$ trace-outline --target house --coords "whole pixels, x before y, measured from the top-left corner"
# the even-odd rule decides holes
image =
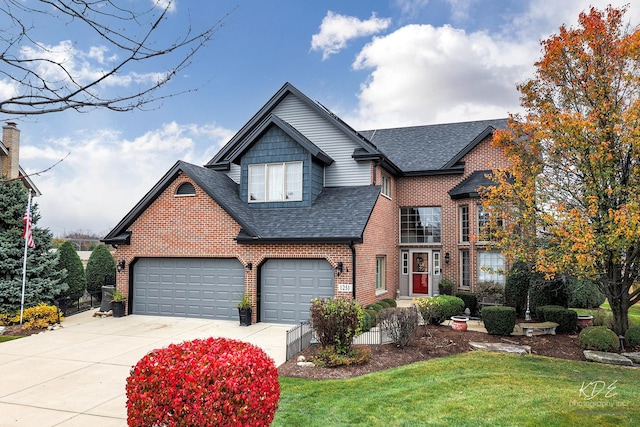
[[[198,166],[179,160],[102,241],[116,247],[115,256],[118,265],[117,286],[128,295],[128,313],[237,319],[236,305],[245,291],[252,297],[254,322],[296,323],[308,318],[311,298],[339,296],[356,299],[364,305],[385,298],[437,295],[440,278],[452,278],[460,289],[472,289],[479,280],[503,280],[494,270],[504,266],[503,257],[474,240],[478,224],[481,228],[487,216],[479,204],[478,187],[490,183],[486,173],[506,163],[500,150],[489,145],[494,130],[506,126],[506,119],[356,132],[338,117],[287,82],[205,166]]]
[[[13,122],[8,122],[2,129],[2,141],[0,141],[0,180],[13,180],[20,179],[27,189],[31,189],[33,196],[38,196],[42,194],[28,175],[22,168],[19,163],[20,153],[20,131]]]

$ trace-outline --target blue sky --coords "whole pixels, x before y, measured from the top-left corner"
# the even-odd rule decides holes
[[[557,31],[561,24],[576,25],[578,14],[590,4],[602,8],[611,3],[620,7],[625,1],[489,0],[291,1],[236,0],[196,1],[177,0],[162,35],[171,39],[189,22],[196,29],[210,25],[230,13],[209,43],[182,74],[177,76],[163,91],[172,93],[198,89],[164,101],[151,110],[117,113],[97,110],[82,114],[73,111],[16,120],[22,136],[21,165],[28,172],[40,171],[70,153],[62,163],[34,180],[43,194],[38,200],[42,216],[39,226],[49,228],[56,237],[78,229],[105,235],[178,159],[202,165],[287,81],[332,110],[358,130],[497,118],[520,110],[515,84],[533,76],[533,63],[540,58],[540,40]],[[101,44],[99,40],[59,31],[44,32],[41,41],[53,47],[70,40],[78,58]],[[626,17],[634,26],[640,22],[640,9],[632,4]],[[140,74],[161,71],[155,62],[139,69]],[[0,97],[4,87],[0,78]]]

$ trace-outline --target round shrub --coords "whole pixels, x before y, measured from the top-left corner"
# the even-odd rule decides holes
[[[600,351],[617,351],[619,348],[619,339],[613,331],[603,326],[591,326],[583,329],[579,335],[579,341],[582,348],[585,349]]]
[[[482,309],[482,319],[487,332],[492,335],[510,335],[514,330],[516,319],[516,312],[515,308],[507,306],[487,306]]]
[[[574,333],[577,329],[577,312],[562,307],[554,306],[543,306],[543,313],[544,321],[557,323],[558,325],[555,332],[562,333]]]
[[[457,297],[446,295],[441,295],[429,298],[418,298],[414,299],[414,302],[418,308],[425,322],[436,325],[439,324],[453,316],[461,314],[464,310],[464,301]]]
[[[32,330],[43,329],[64,320],[63,315],[57,307],[53,305],[48,305],[45,303],[40,303],[39,305],[25,309],[22,316],[23,323],[22,328],[26,330]],[[20,311],[11,319],[11,323],[16,324],[20,323]]]
[[[599,288],[594,282],[588,280],[573,278],[568,279],[568,307],[591,309],[589,308],[597,308],[605,302],[606,298]]]
[[[394,299],[390,298],[386,298],[381,301],[383,301],[387,302],[389,305],[389,307],[397,307],[397,303]]]
[[[277,369],[272,359],[258,347],[241,341],[223,338],[209,338],[205,340],[193,340],[152,351],[140,360],[132,370],[126,384],[128,425],[133,427],[164,426],[233,426],[240,425],[267,426],[271,424],[278,405],[280,394]]]
[[[391,307],[391,306],[387,301],[383,299],[384,300],[379,301],[377,304],[381,305],[383,309]]]
[[[323,347],[333,347],[335,351],[342,355],[347,355],[351,352],[353,339],[361,333],[361,320],[364,313],[360,304],[354,300],[336,297],[332,298],[313,299],[310,311],[311,324],[316,337]]]
[[[368,314],[370,317],[371,323],[371,327],[372,327],[376,326],[377,322],[377,314],[375,310],[371,309],[365,309],[364,312]]]
[[[635,326],[628,328],[625,334],[625,340],[628,346],[633,347],[640,347],[640,326]]]
[[[367,332],[371,330],[371,329],[374,325],[373,320],[369,311],[365,310],[363,314],[362,320],[361,327],[362,332]]]

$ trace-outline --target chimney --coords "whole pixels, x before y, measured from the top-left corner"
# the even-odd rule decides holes
[[[19,162],[20,140],[20,130],[16,128],[16,123],[12,122],[7,122],[5,126],[3,126],[2,137],[2,142],[9,152],[7,158],[2,160],[2,174],[11,179],[17,178],[19,175]]]

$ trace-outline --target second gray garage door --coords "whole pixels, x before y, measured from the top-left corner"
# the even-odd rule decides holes
[[[296,324],[309,319],[310,302],[313,298],[334,297],[334,270],[326,260],[320,259],[269,259],[261,268],[261,302],[260,313],[262,322],[281,323],[287,323]]]
[[[242,264],[236,259],[178,258],[143,258],[134,263],[133,296],[133,314],[158,315],[238,320],[237,303],[244,291],[244,270]]]

